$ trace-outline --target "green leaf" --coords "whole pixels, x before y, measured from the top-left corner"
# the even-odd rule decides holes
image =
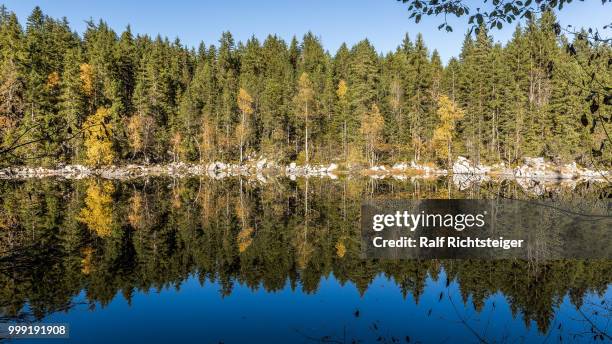
[[[476,15],[476,17],[478,25],[481,25],[483,22],[483,18],[482,13],[481,15],[480,13]]]

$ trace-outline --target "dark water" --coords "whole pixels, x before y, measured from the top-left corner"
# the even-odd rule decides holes
[[[548,185],[526,188],[514,182],[491,183],[460,187],[448,179],[428,180],[269,179],[266,184],[234,178],[221,180],[156,178],[126,181],[82,180],[0,181],[0,316],[2,321],[69,323],[71,341],[91,343],[126,342],[280,343],[459,342],[513,343],[518,342],[609,342],[612,325],[612,260],[559,260],[540,262],[517,260],[377,260],[360,258],[360,204],[365,199],[392,198],[473,198],[512,197],[526,199],[563,200],[576,207],[607,207],[610,187],[588,184],[566,186]]]

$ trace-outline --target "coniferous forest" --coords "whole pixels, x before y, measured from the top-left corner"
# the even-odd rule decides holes
[[[322,46],[320,38],[311,33],[287,42],[273,34],[261,41],[254,37],[244,42],[236,42],[229,31],[222,34],[218,42],[201,43],[197,49],[183,45],[180,40],[132,34],[129,26],[121,33],[115,32],[104,22],[90,22],[82,36],[73,32],[66,19],[52,19],[35,7],[26,23],[20,24],[15,14],[4,7],[0,8],[0,165],[55,165],[67,163],[102,165],[129,163],[206,162],[217,160],[239,162],[254,156],[266,156],[284,162],[308,163],[333,161],[369,164],[414,160],[444,165],[460,154],[476,161],[513,163],[526,156],[541,156],[553,161],[576,161],[589,167],[599,162],[609,167],[612,155],[608,145],[611,131],[609,99],[595,104],[589,85],[612,86],[612,50],[609,44],[589,45],[579,36],[564,35],[558,30],[554,14],[547,12],[517,27],[510,41],[496,44],[486,26],[466,34],[461,53],[444,65],[435,49],[428,47],[420,34],[407,33],[394,52],[380,54],[368,40],[330,52]]]

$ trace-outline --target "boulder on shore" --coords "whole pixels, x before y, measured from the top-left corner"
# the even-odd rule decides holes
[[[453,165],[453,174],[485,174],[490,172],[492,168],[480,164],[476,165],[472,163],[469,159],[465,158],[466,157],[459,156]]]

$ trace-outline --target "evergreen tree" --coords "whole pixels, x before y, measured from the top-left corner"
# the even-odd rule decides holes
[[[294,36],[289,44],[276,36],[268,36],[262,44],[255,37],[237,43],[229,32],[222,33],[218,47],[201,43],[197,49],[188,49],[178,40],[132,34],[129,25],[119,36],[103,21],[89,22],[82,37],[71,31],[67,21],[49,18],[36,6],[22,29],[15,15],[0,5],[0,156],[3,164],[52,164],[83,161],[95,165],[133,160],[139,162],[197,161],[203,163],[215,160],[242,162],[254,153],[286,162],[293,161],[395,162],[409,159],[448,163],[449,157],[461,154],[477,161],[518,163],[524,156],[542,156],[558,162],[577,161],[587,166],[610,161],[610,104],[604,93],[612,78],[609,66],[610,44],[591,45],[579,35],[570,41],[559,32],[553,12],[546,11],[516,29],[508,44],[494,43],[484,24],[465,36],[460,56],[443,65],[436,49],[430,53],[420,33],[413,42],[407,34],[395,51],[380,56],[367,39],[349,47],[343,43],[333,57],[325,51],[319,38],[309,32],[299,42]],[[466,116],[454,116],[451,121],[440,110],[463,109]],[[601,92],[592,90],[591,85],[599,85]]]
[[[78,135],[88,113],[87,95],[83,86],[83,79],[81,74],[82,56],[81,52],[79,48],[74,48],[67,51],[64,60],[63,73],[60,84],[60,97],[58,114],[66,122],[66,136],[61,138],[65,149],[68,150],[65,154],[67,159],[71,159],[78,161],[81,157],[81,153],[80,149],[82,144],[81,139],[82,135]]]
[[[414,77],[414,83],[407,85],[409,87],[407,91],[408,101],[409,125],[411,136],[411,142],[414,154],[414,161],[420,160],[427,144],[428,139],[432,134],[435,119],[433,110],[434,108],[431,96],[433,81],[429,54],[421,34],[418,34],[414,46],[408,57]],[[405,49],[410,52],[409,46]]]
[[[217,103],[218,108],[217,113],[218,117],[216,121],[220,128],[221,135],[219,135],[219,147],[221,158],[231,159],[233,157],[231,152],[232,140],[230,134],[233,130],[237,112],[236,105],[236,98],[238,89],[239,59],[236,53],[235,42],[230,32],[224,32],[221,37],[216,66],[216,72],[219,91]]]
[[[359,127],[362,119],[368,117],[369,112],[372,110],[372,106],[378,99],[379,65],[378,56],[375,50],[369,41],[365,40],[360,42],[352,48],[348,82],[348,96],[351,112],[346,128],[350,145],[361,143],[361,137]],[[354,149],[349,149],[349,155],[357,153]]]

